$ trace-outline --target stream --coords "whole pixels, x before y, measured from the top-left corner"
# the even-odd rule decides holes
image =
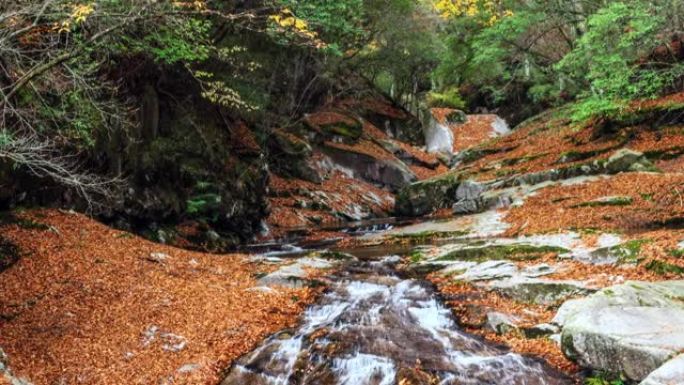
[[[353,263],[334,276],[330,288],[317,302],[306,311],[298,328],[281,332],[271,337],[255,350],[238,360],[230,370],[221,385],[288,385],[292,384],[343,385],[386,385],[415,383],[401,381],[411,369],[417,368],[433,377],[424,384],[462,385],[507,384],[545,385],[568,384],[572,382],[538,360],[511,353],[460,330],[449,309],[444,306],[431,286],[424,281],[400,278],[394,267],[401,259],[395,255],[379,258],[367,258]]]

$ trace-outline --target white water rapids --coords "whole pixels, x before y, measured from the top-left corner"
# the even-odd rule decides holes
[[[401,369],[418,367],[437,378],[441,385],[474,385],[495,384],[558,385],[571,383],[540,362],[489,345],[459,330],[448,309],[443,306],[431,288],[423,282],[396,277],[392,265],[398,259],[390,257],[380,261],[355,263],[337,277],[329,292],[324,295],[318,303],[307,310],[299,329],[279,333],[266,341],[256,350],[240,359],[232,368],[222,385],[288,385],[292,384],[341,385],[392,385],[398,382]]]

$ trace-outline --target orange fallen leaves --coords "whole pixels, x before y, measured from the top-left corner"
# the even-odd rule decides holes
[[[668,222],[684,216],[684,197],[679,198],[684,191],[684,174],[661,174],[628,173],[587,183],[568,186],[552,186],[540,190],[534,195],[528,198],[521,207],[512,207],[504,219],[513,225],[510,233],[516,232],[526,234],[550,232],[571,228],[582,229],[592,228],[614,230],[636,230]],[[627,205],[579,206],[583,203],[609,196],[624,196],[632,198],[632,203]]]
[[[169,378],[180,384],[217,383],[221,372],[237,357],[249,351],[264,337],[284,327],[292,326],[305,306],[313,301],[316,292],[309,289],[282,289],[273,292],[253,291],[257,275],[270,267],[250,263],[241,255],[216,255],[193,252],[156,244],[107,227],[79,214],[68,214],[52,210],[29,212],[35,220],[53,227],[56,231],[29,230],[15,225],[2,226],[3,235],[20,247],[24,255],[17,263],[0,275],[0,344],[10,358],[10,365],[17,376],[25,376],[37,385],[57,383],[62,380],[70,384],[151,384]],[[170,338],[183,347],[177,352],[169,351],[164,338]],[[151,252],[166,255],[157,262],[150,261]]]

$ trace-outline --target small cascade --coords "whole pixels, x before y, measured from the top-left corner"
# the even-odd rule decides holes
[[[266,341],[256,350],[237,361],[221,385],[249,384],[258,385],[391,385],[399,382],[402,369],[420,368],[444,385],[498,384],[505,385],[563,385],[572,383],[539,361],[508,352],[461,331],[452,317],[450,310],[443,306],[430,286],[421,281],[402,279],[395,275],[393,266],[400,261],[398,257],[387,257],[379,261],[354,263],[336,277],[330,291],[315,305],[307,310],[298,329],[279,333]]]
[[[447,125],[439,123],[436,119],[432,118],[431,119],[426,131],[426,150],[430,153],[442,153],[453,154],[454,137],[452,131]]]
[[[493,137],[500,136],[505,136],[511,133],[511,130],[508,124],[505,120],[500,117],[497,116],[494,120],[491,125],[493,131],[492,134]]]

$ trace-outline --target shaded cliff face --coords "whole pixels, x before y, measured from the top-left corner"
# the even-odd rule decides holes
[[[128,92],[135,96],[138,109],[137,126],[124,132],[115,132],[98,138],[96,156],[110,174],[126,175],[126,185],[112,205],[102,214],[102,218],[118,227],[133,230],[155,240],[180,246],[208,249],[224,249],[249,240],[260,229],[261,219],[267,215],[268,207],[265,199],[268,181],[268,168],[258,131],[251,129],[246,123],[204,100],[196,83],[191,79],[154,69],[139,71],[136,76],[127,79]]]
[[[285,118],[275,113],[267,119],[227,112],[201,99],[201,91],[192,80],[159,71],[152,66],[151,70],[139,72],[127,82],[128,91],[136,97],[139,124],[133,132],[102,136],[98,142],[97,158],[111,173],[127,175],[127,187],[102,217],[119,227],[133,230],[155,240],[179,246],[215,250],[230,248],[250,241],[260,235],[278,236],[279,228],[312,227],[330,223],[389,216],[394,204],[393,192],[419,179],[418,175],[433,174],[445,166],[435,157],[422,153],[423,132],[419,120],[372,90],[366,90],[360,99],[339,99],[314,107],[299,120],[288,124]]]

